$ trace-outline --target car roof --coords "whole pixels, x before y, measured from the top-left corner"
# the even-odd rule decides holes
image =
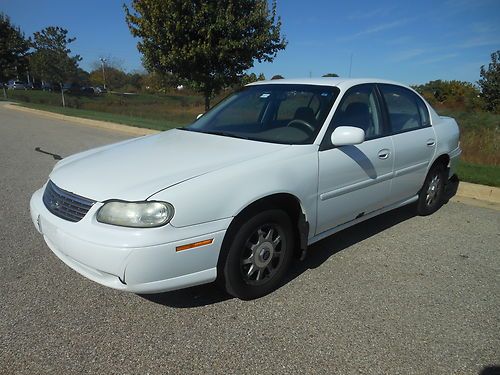
[[[392,84],[405,87],[409,86],[402,84],[398,82],[388,80],[373,78],[354,78],[332,77],[321,77],[319,78],[307,78],[285,79],[280,79],[261,81],[254,82],[246,86],[250,86],[266,84],[299,84],[312,85],[331,86],[341,88],[339,89],[344,90],[355,85],[369,83],[381,83]]]

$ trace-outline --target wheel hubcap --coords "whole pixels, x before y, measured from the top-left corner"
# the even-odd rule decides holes
[[[248,284],[262,284],[268,281],[275,274],[281,263],[283,258],[284,240],[284,234],[280,227],[274,224],[266,224],[257,228],[247,240],[242,255],[240,262],[240,267],[243,278]]]
[[[440,181],[440,177],[439,174],[435,174],[430,182],[426,193],[426,203],[429,207],[431,205],[435,202],[439,189]]]

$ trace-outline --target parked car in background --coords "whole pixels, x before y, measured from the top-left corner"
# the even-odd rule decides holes
[[[303,257],[308,246],[339,231],[390,210],[412,203],[419,215],[430,215],[443,205],[445,188],[454,173],[460,154],[459,129],[454,119],[438,115],[420,95],[409,87],[391,81],[366,79],[322,78],[314,79],[261,81],[251,84],[226,99],[188,126],[79,153],[57,163],[44,186],[33,194],[30,205],[32,220],[51,250],[66,264],[86,277],[108,287],[139,293],[156,293],[216,281],[231,295],[244,299],[258,298],[279,287],[295,255]]]
[[[30,89],[37,90],[51,91],[52,89],[52,87],[49,83],[45,83],[40,81],[30,82]]]
[[[33,82],[29,85],[31,85],[31,89],[36,90],[41,90],[42,88],[42,83],[37,81],[38,82]]]
[[[43,82],[41,85],[41,89],[44,91],[52,91],[53,89],[53,85],[47,82]]]
[[[92,96],[96,94],[94,87],[81,87],[80,92],[80,94],[90,96]]]
[[[26,90],[27,88],[27,84],[21,81],[16,80],[12,80],[8,82],[7,87],[8,89],[17,90]]]
[[[107,93],[107,89],[101,86],[98,86],[94,87],[95,92],[98,94],[103,94]]]
[[[79,94],[81,91],[81,87],[79,84],[75,83],[66,83],[64,84],[63,85],[63,91],[69,94]]]

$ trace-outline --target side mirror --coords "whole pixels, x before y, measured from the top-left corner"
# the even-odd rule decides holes
[[[351,145],[361,144],[365,139],[365,131],[357,127],[347,126],[338,126],[333,132],[331,136],[331,140],[332,144],[336,146]]]
[[[197,120],[204,115],[202,114],[204,113],[201,113],[197,115],[196,120]]]

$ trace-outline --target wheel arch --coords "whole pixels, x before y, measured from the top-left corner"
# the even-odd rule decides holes
[[[445,153],[446,154],[442,154],[437,157],[430,166],[428,170],[429,171],[437,165],[440,164],[444,165],[445,168],[449,168],[450,158],[450,156],[449,155]]]
[[[240,210],[232,220],[225,234],[218,261],[218,269],[222,266],[226,256],[232,239],[240,225],[247,219],[257,213],[267,209],[281,209],[287,213],[291,220],[294,228],[295,242],[300,245],[294,248],[298,257],[307,247],[309,231],[309,223],[303,206],[299,198],[292,194],[288,193],[276,193],[258,199],[252,202]]]

